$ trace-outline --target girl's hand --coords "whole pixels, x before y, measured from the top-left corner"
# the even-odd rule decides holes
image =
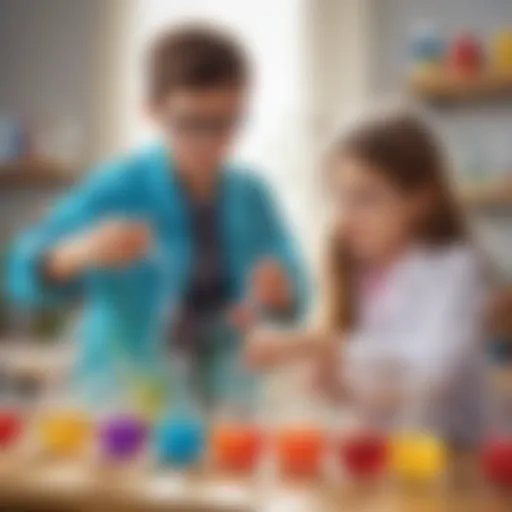
[[[333,342],[325,345],[319,353],[313,369],[312,380],[312,386],[315,391],[334,400],[340,400],[346,396],[343,384],[342,371],[339,355],[339,348],[337,343]]]
[[[247,365],[251,368],[260,370],[264,370],[286,362],[292,358],[296,348],[289,336],[285,333],[269,329],[262,328],[251,331],[248,335],[245,350],[245,360]]]

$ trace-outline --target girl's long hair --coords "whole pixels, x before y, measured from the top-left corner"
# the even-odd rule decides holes
[[[407,111],[400,110],[392,113],[379,114],[363,121],[337,140],[329,154],[327,169],[327,179],[336,160],[345,155],[361,160],[369,164],[399,190],[407,194],[422,190],[430,191],[432,199],[431,206],[416,231],[417,240],[431,246],[440,246],[466,240],[468,233],[460,210],[448,178],[446,163],[435,134],[419,116]],[[342,332],[353,327],[356,320],[356,292],[353,263],[341,240],[334,229],[328,241],[323,288],[322,313],[324,327],[332,332]]]

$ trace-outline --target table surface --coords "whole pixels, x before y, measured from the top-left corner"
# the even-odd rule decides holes
[[[29,464],[18,457],[9,459],[5,454],[0,463],[0,506],[11,504],[46,506],[46,510],[67,509],[97,512],[110,510],[156,512],[164,511],[195,512],[340,512],[512,512],[512,497],[505,492],[490,488],[479,477],[473,457],[466,456],[453,459],[453,478],[447,478],[448,484],[417,488],[408,488],[393,482],[353,483],[339,476],[331,476],[330,481],[288,479],[284,481],[273,474],[256,478],[228,476],[205,470],[187,475],[170,472],[145,471],[144,467],[109,468],[62,461],[36,460]]]

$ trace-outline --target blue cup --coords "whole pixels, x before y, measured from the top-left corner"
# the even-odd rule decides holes
[[[155,427],[155,448],[158,461],[163,465],[179,468],[185,468],[196,465],[200,462],[204,452],[205,444],[205,429],[202,423],[198,418],[188,417],[171,416],[164,419]]]

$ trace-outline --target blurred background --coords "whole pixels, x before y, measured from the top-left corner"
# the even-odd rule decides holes
[[[223,24],[239,35],[253,55],[257,78],[249,121],[237,151],[239,157],[254,164],[270,180],[310,260],[314,262],[322,218],[310,213],[317,211],[320,197],[317,188],[318,161],[334,129],[368,105],[389,97],[410,98],[429,114],[445,136],[452,158],[453,178],[481,244],[495,270],[495,289],[492,322],[499,350],[507,352],[511,326],[510,283],[512,279],[512,97],[512,2],[505,0],[263,0],[248,2],[227,0],[0,0],[0,242],[4,252],[12,236],[43,213],[47,204],[82,177],[95,162],[152,137],[142,115],[140,73],[141,60],[148,41],[160,27],[194,18]],[[35,347],[62,337],[69,311],[13,311],[3,300],[0,309],[0,346]],[[25,358],[19,349],[17,364],[35,371],[48,362],[42,356]]]

